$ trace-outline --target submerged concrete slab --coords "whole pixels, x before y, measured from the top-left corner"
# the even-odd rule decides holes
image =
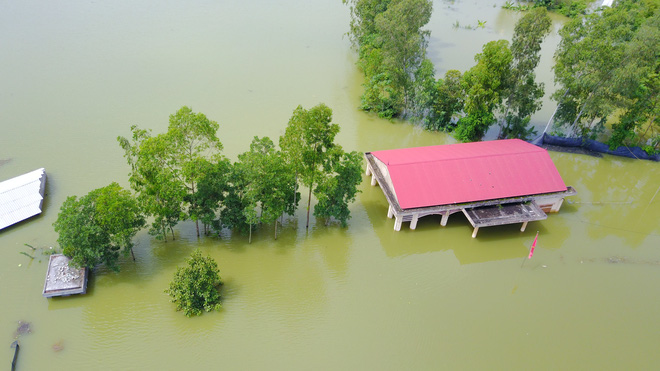
[[[55,254],[50,256],[46,278],[44,287],[43,296],[47,298],[58,296],[67,296],[77,294],[82,294],[86,293],[88,274],[87,268],[74,268],[69,266],[70,259],[64,255],[60,254]]]

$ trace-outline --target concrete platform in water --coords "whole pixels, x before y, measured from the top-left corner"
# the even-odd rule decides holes
[[[69,266],[70,259],[66,256],[61,254],[55,254],[50,256],[44,288],[42,295],[47,298],[59,296],[67,296],[77,294],[85,294],[87,288],[88,272],[88,268],[74,268]]]

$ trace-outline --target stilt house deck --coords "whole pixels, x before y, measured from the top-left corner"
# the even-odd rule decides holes
[[[379,184],[389,204],[387,216],[395,218],[394,229],[399,231],[403,222],[410,222],[410,228],[415,229],[419,218],[428,215],[442,215],[441,225],[445,226],[450,215],[457,212],[464,213],[474,228],[472,236],[476,237],[479,228],[489,226],[522,223],[521,231],[525,230],[528,222],[547,219],[546,212],[558,212],[565,197],[577,194],[574,188],[566,186],[546,150],[518,139],[502,140],[377,151],[364,153],[367,163],[366,174],[372,176],[371,185]]]

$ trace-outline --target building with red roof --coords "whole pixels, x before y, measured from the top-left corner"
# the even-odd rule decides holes
[[[389,204],[388,217],[396,217],[394,229],[398,231],[403,221],[410,221],[411,229],[415,229],[419,217],[430,215],[443,215],[441,225],[445,226],[450,213],[463,212],[475,229],[473,238],[480,227],[517,223],[523,223],[522,231],[528,222],[547,218],[546,211],[557,212],[561,206],[564,197],[576,194],[575,189],[566,186],[546,150],[518,139],[501,140],[366,152],[367,166],[367,175],[372,175],[372,185],[380,184]]]

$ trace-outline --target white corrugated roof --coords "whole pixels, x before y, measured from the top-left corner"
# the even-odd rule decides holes
[[[0,229],[2,229],[33,216],[41,213],[43,201],[46,177],[45,169],[42,168],[26,174],[4,181],[0,183]]]

